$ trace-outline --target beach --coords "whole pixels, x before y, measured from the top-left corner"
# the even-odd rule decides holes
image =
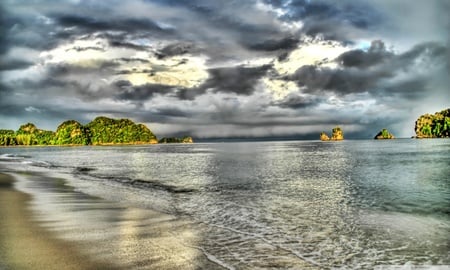
[[[1,262],[0,266],[9,269],[110,269],[114,269],[114,266],[104,261],[99,260],[95,261],[79,252],[75,244],[57,239],[54,235],[40,227],[33,219],[33,215],[28,207],[31,199],[30,195],[18,191],[14,189],[14,179],[11,175],[0,173],[0,217],[0,254]]]
[[[17,179],[23,176],[0,173],[0,260],[0,269],[181,269],[223,269],[223,267],[213,262],[214,258],[207,258],[201,249],[193,246],[193,236],[187,229],[188,225],[169,216],[145,209],[137,209],[80,194],[63,184],[57,188],[52,184],[61,185],[59,181],[47,181],[44,192],[41,185],[34,194],[28,194],[16,189]],[[24,177],[44,180],[41,176],[32,176],[28,175]],[[22,188],[30,183],[21,182]],[[65,200],[56,203],[55,198]]]

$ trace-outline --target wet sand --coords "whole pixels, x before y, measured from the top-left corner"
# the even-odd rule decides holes
[[[108,263],[99,261],[95,262],[87,256],[80,254],[74,245],[68,242],[57,239],[50,233],[39,227],[37,223],[32,220],[32,214],[27,206],[30,201],[30,195],[18,191],[13,188],[14,179],[9,175],[0,173],[0,255],[1,261],[0,268],[13,269],[114,269],[114,266]]]
[[[189,221],[143,208],[131,207],[123,204],[94,197],[75,191],[62,180],[34,174],[0,173],[0,269],[173,269],[225,269],[215,258],[197,245],[198,236]]]

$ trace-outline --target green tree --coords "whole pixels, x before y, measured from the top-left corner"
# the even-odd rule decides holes
[[[68,120],[59,125],[56,132],[55,137],[55,144],[60,145],[86,145],[90,144],[89,132],[88,129],[78,122],[74,120]]]
[[[16,139],[15,132],[12,130],[0,130],[0,146],[11,146],[16,145]]]
[[[427,124],[423,126],[421,131],[423,135],[428,136],[426,137],[431,137],[432,135],[431,129],[430,125]]]
[[[136,124],[132,121],[128,119],[113,119],[101,116],[96,118],[91,122],[87,126],[91,133],[91,138],[92,144],[110,144],[133,143],[147,143],[151,142],[156,141],[156,136],[144,125],[140,124]]]

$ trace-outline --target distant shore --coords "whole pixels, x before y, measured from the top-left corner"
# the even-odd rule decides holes
[[[104,262],[95,262],[86,256],[81,254],[75,245],[66,241],[56,239],[54,235],[40,227],[36,222],[32,220],[32,215],[31,211],[28,207],[31,197],[29,195],[14,189],[14,178],[8,174],[0,173],[0,260],[1,258],[0,268],[13,269],[102,269],[114,269],[114,266]]]

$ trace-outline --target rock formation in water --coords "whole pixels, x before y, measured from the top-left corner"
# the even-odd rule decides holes
[[[393,139],[395,138],[393,134],[391,134],[387,129],[383,129],[373,138],[376,139]]]
[[[329,141],[330,139],[328,135],[324,132],[323,131],[320,135],[320,140],[323,141]]]
[[[18,131],[8,130],[0,130],[0,146],[29,145],[94,145],[117,144],[151,144],[158,143],[156,136],[143,124],[136,124],[132,121],[128,119],[113,119],[105,117],[97,117],[87,125],[83,125],[75,120],[69,120],[64,122],[59,125],[56,132],[38,129],[34,124],[30,123],[21,126]],[[182,138],[187,142],[189,139]]]
[[[158,143],[193,143],[193,138],[189,136],[186,136],[182,138],[171,137],[167,138],[165,137],[159,140]]]
[[[450,108],[443,110],[434,114],[426,114],[422,115],[416,120],[415,124],[415,128],[416,138],[446,138],[450,137]]]
[[[336,141],[340,140],[344,140],[343,132],[341,128],[339,126],[334,128],[333,127],[331,140]]]
[[[343,133],[342,129],[338,126],[332,129],[332,134],[331,138],[324,132],[323,131],[320,135],[320,139],[323,141],[339,141],[344,139]]]

